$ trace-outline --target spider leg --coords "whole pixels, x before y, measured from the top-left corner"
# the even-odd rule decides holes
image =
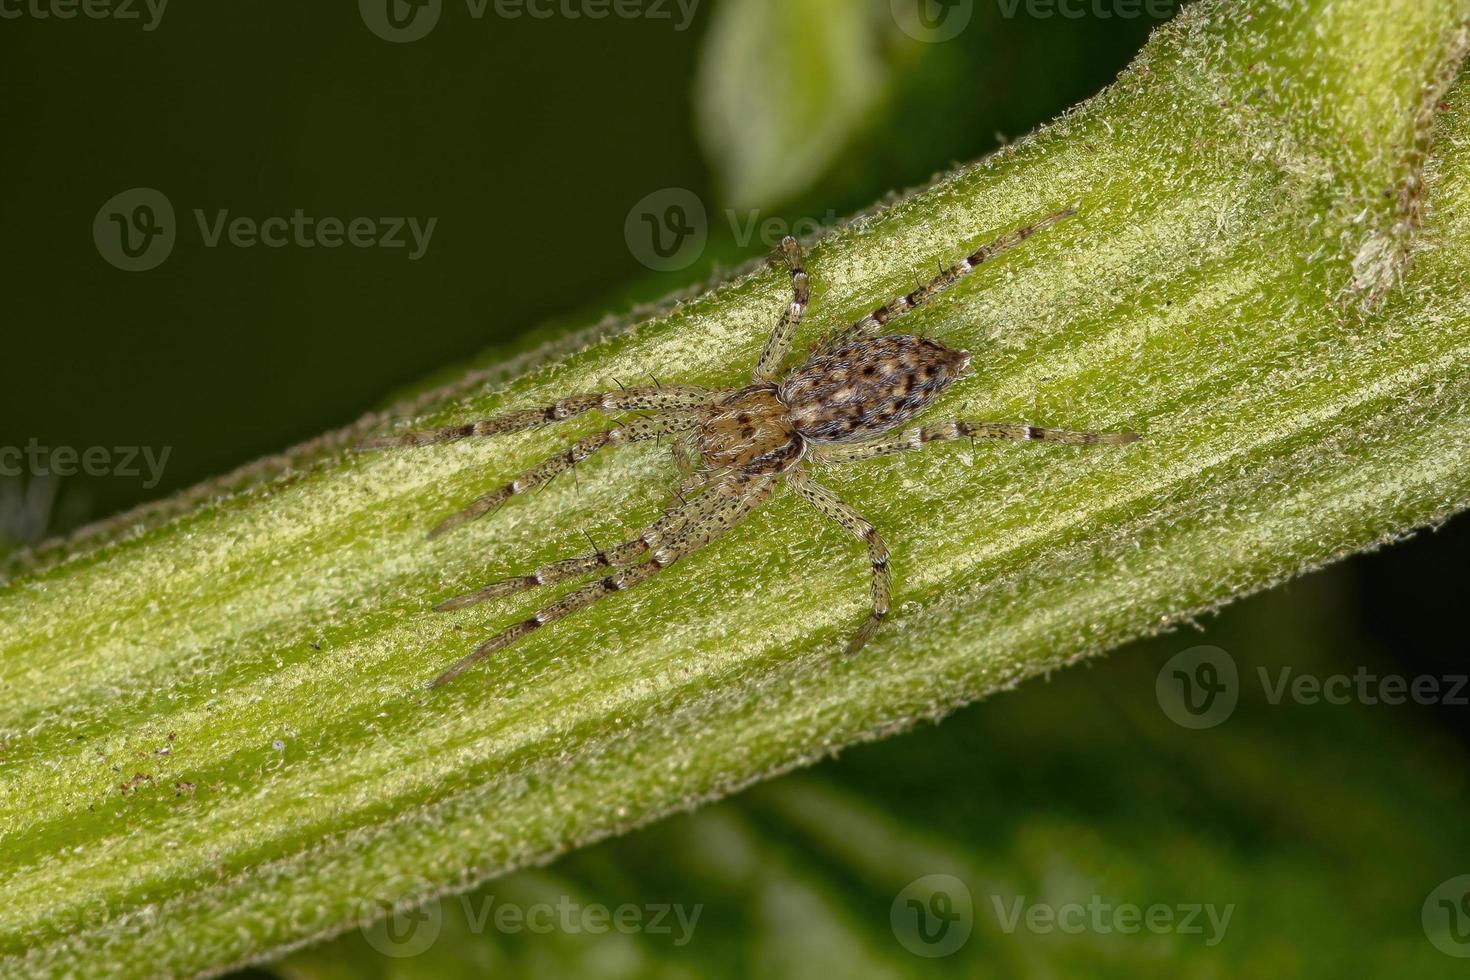
[[[607,413],[625,411],[681,412],[699,408],[708,402],[710,391],[692,386],[655,386],[609,392],[574,395],[545,407],[507,412],[484,420],[439,428],[420,430],[370,439],[354,448],[359,452],[398,447],[420,446],[522,431],[545,426],[593,410]]]
[[[673,456],[680,475],[680,481],[670,495],[665,504],[665,510],[672,509],[676,503],[687,503],[689,498],[705,488],[722,476],[724,471],[700,468],[700,457],[693,444],[692,438],[677,438],[673,444]]]
[[[777,375],[782,361],[790,349],[793,337],[806,311],[810,297],[809,278],[804,268],[802,250],[795,238],[788,236],[781,242],[781,250],[791,276],[792,286],[792,299],[768,338],[755,366],[753,377],[756,382],[770,381]]]
[[[682,478],[671,494],[664,507],[665,511],[672,510],[677,506],[687,504],[699,498],[708,487],[717,482],[721,474],[720,471],[710,470],[692,473]]]
[[[478,498],[466,508],[444,520],[430,532],[430,537],[436,537],[469,521],[479,518],[502,504],[513,496],[546,484],[556,476],[589,457],[602,447],[650,439],[688,429],[693,423],[688,416],[656,415],[636,418],[575,442],[567,449],[524,472],[508,483]]]
[[[691,433],[672,441],[672,454],[677,468],[682,478],[686,479],[696,473],[700,460],[699,455],[694,446],[693,434]]]
[[[891,580],[888,564],[889,552],[877,529],[860,514],[828,488],[812,480],[803,469],[798,468],[788,472],[788,480],[797,493],[820,512],[866,544],[868,556],[872,571],[872,613],[850,640],[845,652],[849,655],[856,653],[863,647],[887,616],[891,594]]]
[[[644,528],[633,538],[607,549],[595,548],[591,553],[552,562],[538,568],[529,575],[518,576],[490,584],[476,591],[451,598],[435,606],[434,611],[450,611],[545,585],[555,584],[586,575],[598,569],[624,566],[645,558],[647,554],[688,525],[704,520],[722,504],[719,495],[711,492],[672,509]]]
[[[895,434],[859,443],[821,445],[812,447],[811,453],[816,460],[824,464],[841,464],[898,452],[921,449],[930,442],[954,440],[964,438],[1015,441],[1043,441],[1066,444],[1119,445],[1134,442],[1140,438],[1139,433],[1128,431],[1096,432],[1053,429],[1017,424],[953,420],[908,429]]]
[[[580,611],[612,593],[633,587],[714,540],[769,497],[774,486],[774,477],[762,474],[738,474],[723,482],[717,492],[722,504],[704,518],[683,528],[653,550],[647,560],[621,569],[606,577],[582,586],[536,612],[533,616],[498,633],[432,680],[427,687],[437,688],[457,678],[477,663],[548,623]]]
[[[975,269],[1019,244],[1038,232],[1076,213],[1076,207],[1067,207],[1046,216],[1030,224],[1005,233],[977,250],[956,264],[942,269],[934,278],[907,294],[896,298],[840,332],[821,345],[821,349],[832,349],[845,343],[881,331],[888,322],[922,306],[960,281]]]

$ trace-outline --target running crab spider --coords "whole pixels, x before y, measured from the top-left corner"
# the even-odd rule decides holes
[[[871,569],[871,613],[849,642],[847,654],[860,650],[887,615],[890,601],[889,552],[876,528],[832,491],[811,478],[808,461],[830,466],[920,448],[931,442],[968,438],[1084,444],[1123,444],[1139,438],[1133,432],[1078,432],[1007,423],[953,420],[899,430],[970,370],[971,354],[923,337],[879,334],[888,323],[925,304],[984,263],[1076,211],[1068,207],[997,238],[910,293],[879,308],[819,346],[807,360],[783,375],[780,370],[809,302],[809,281],[798,242],[788,236],[779,249],[790,272],[792,296],[757,360],[751,385],[729,390],[660,385],[569,397],[547,407],[511,412],[478,422],[383,437],[364,444],[361,449],[419,446],[533,429],[593,410],[644,413],[580,441],[478,499],[433,529],[433,537],[493,511],[513,496],[543,485],[604,447],[673,435],[683,477],[674,495],[677,502],[632,539],[609,549],[560,560],[439,604],[437,610],[452,610],[541,586],[603,574],[487,640],[428,684],[434,688],[452,681],[480,661],[549,623],[578,611],[611,594],[635,586],[716,539],[767,500],[782,481],[815,508],[865,544]]]

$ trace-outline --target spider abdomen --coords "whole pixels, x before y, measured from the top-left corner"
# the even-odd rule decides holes
[[[779,388],[778,395],[789,411],[795,429],[803,438],[817,442],[840,442],[869,438],[910,420],[934,402],[950,384],[969,370],[970,354],[929,339],[912,336],[886,336],[854,341],[815,356],[800,366]]]

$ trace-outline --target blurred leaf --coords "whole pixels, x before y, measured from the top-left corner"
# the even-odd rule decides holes
[[[770,207],[807,188],[838,157],[875,108],[888,82],[888,71],[880,54],[874,4],[849,0],[725,0],[714,8],[695,83],[696,125],[706,153],[720,179],[725,203],[740,208]]]

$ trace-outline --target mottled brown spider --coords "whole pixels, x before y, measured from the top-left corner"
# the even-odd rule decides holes
[[[491,511],[513,496],[543,485],[603,447],[672,435],[682,479],[675,494],[676,503],[632,539],[612,548],[556,562],[438,604],[437,610],[451,610],[525,590],[607,572],[487,640],[428,684],[434,688],[453,680],[482,659],[551,622],[583,609],[609,594],[635,586],[717,538],[768,499],[781,481],[865,544],[872,571],[872,612],[847,645],[849,655],[860,649],[887,615],[890,599],[889,552],[876,528],[834,493],[811,478],[809,466],[846,463],[959,438],[1119,444],[1137,439],[1132,432],[1073,432],[1019,424],[953,420],[892,432],[931,405],[954,381],[970,372],[970,353],[918,336],[875,336],[886,324],[932,299],[980,265],[1076,211],[1069,207],[997,238],[910,293],[878,309],[819,346],[807,360],[783,376],[779,372],[809,301],[809,282],[798,243],[788,236],[780,246],[792,281],[792,297],[758,357],[752,385],[720,392],[692,386],[655,386],[568,397],[551,406],[514,412],[467,424],[384,437],[365,444],[362,449],[414,446],[528,430],[589,411],[645,413],[580,441],[477,500],[433,529],[435,536]]]

